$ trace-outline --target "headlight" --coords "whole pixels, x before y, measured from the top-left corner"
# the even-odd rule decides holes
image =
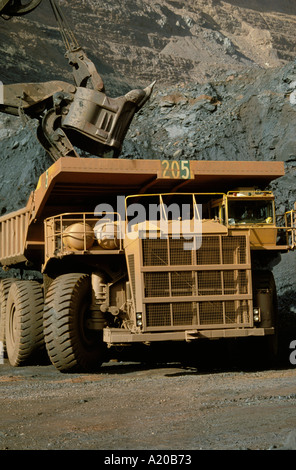
[[[254,308],[253,311],[253,318],[254,322],[260,322],[261,319],[260,310],[259,308]]]
[[[141,313],[137,313],[136,316],[136,322],[137,326],[142,326],[142,315]]]

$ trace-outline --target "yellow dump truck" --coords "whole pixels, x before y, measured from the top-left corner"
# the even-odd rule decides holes
[[[25,208],[0,217],[0,262],[4,270],[20,268],[23,273],[28,270],[40,273],[34,280],[3,278],[0,285],[1,339],[5,343],[9,361],[13,366],[23,365],[45,345],[51,362],[61,371],[89,371],[98,368],[104,360],[106,347],[131,344],[175,341],[192,342],[208,339],[254,337],[275,337],[277,320],[275,283],[268,265],[274,256],[295,248],[295,209],[284,214],[280,222],[276,217],[274,195],[265,189],[271,181],[284,175],[284,165],[280,162],[248,162],[135,160],[64,157],[55,162],[41,177]]]

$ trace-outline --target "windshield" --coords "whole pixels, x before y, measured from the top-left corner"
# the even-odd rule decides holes
[[[239,200],[241,199],[232,200],[228,199],[228,224],[252,224],[265,223],[270,224],[274,223],[273,201],[263,200]]]

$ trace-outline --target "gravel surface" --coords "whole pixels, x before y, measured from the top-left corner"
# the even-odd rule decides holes
[[[124,24],[120,2],[106,2],[107,7],[94,16],[92,6],[99,2],[84,2],[63,2],[70,5],[78,37],[88,24],[89,34],[85,44],[90,51],[94,48],[93,38],[100,40],[99,56],[104,59],[99,67],[109,84],[130,88],[129,80],[143,81],[146,85],[156,77],[157,83],[152,98],[133,121],[125,141],[121,158],[156,158],[200,160],[281,160],[285,162],[286,175],[272,183],[279,213],[292,208],[296,193],[295,181],[296,163],[295,147],[296,69],[293,50],[287,40],[293,27],[294,12],[289,1],[268,1],[268,8],[257,10],[258,2],[250,1],[245,12],[230,2],[187,2],[201,4],[202,10],[189,8],[178,2],[139,3],[149,5],[140,23],[134,20],[138,9],[124,8]],[[296,339],[295,252],[282,256],[282,261],[273,267],[279,296],[279,321],[282,332],[281,352],[282,364],[278,368],[246,370],[233,361],[223,365],[199,368],[187,367],[178,362],[153,365],[139,362],[109,362],[96,374],[61,374],[52,365],[12,368],[7,361],[0,365],[0,450],[190,450],[243,450],[296,449],[296,366],[288,362],[290,342]],[[30,17],[1,23],[3,72],[1,78],[4,83],[24,81],[56,79],[67,70],[59,40],[50,15],[48,20],[40,8]],[[0,116],[1,168],[0,211],[2,215],[24,206],[39,177],[52,163],[35,138],[35,121],[24,129],[19,118]],[[184,56],[183,47],[194,56]],[[278,62],[278,52],[286,57]],[[35,66],[41,56],[42,67]]]
[[[0,367],[0,401],[1,411],[0,450],[200,450],[267,450],[296,449],[296,368],[292,366],[276,369],[243,371],[231,366],[199,371],[195,368],[182,366],[178,363],[169,363],[149,366],[139,363],[112,361],[103,365],[98,374],[61,374],[52,365],[12,368],[6,360]]]

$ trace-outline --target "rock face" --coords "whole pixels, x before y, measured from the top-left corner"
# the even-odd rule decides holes
[[[291,208],[296,200],[296,139],[295,135],[296,113],[296,71],[294,35],[296,19],[296,5],[294,1],[251,0],[247,2],[238,0],[220,1],[189,0],[185,2],[133,0],[126,1],[123,8],[120,2],[84,0],[60,0],[61,4],[81,43],[97,66],[104,79],[108,94],[121,94],[138,85],[143,86],[156,79],[157,83],[153,97],[134,118],[125,141],[121,158],[232,160],[280,160],[285,162],[286,175],[270,185],[277,199],[277,210],[280,214]],[[0,43],[0,78],[4,83],[38,81],[57,79],[72,80],[63,53],[63,47],[48,2],[42,2],[42,6],[26,17],[5,22],[1,20]],[[34,121],[29,128],[23,128],[19,119],[2,115],[0,119],[1,169],[0,198],[0,213],[4,214],[24,206],[31,191],[35,188],[39,176],[52,162],[34,137]],[[290,318],[296,311],[295,290],[296,252],[282,256],[282,261],[274,267],[282,314]]]
[[[293,59],[295,54],[294,36],[296,19],[296,4],[291,0],[254,0],[246,2],[241,0],[188,0],[184,2],[177,0],[161,0],[154,2],[147,0],[126,0],[123,7],[122,2],[89,0],[59,0],[60,4],[79,41],[95,62],[99,71],[110,84],[110,92],[132,83],[146,84],[156,79],[160,85],[207,81],[229,70],[240,71],[247,67],[260,67],[267,68],[281,65]],[[36,74],[39,81],[61,78],[69,78],[69,71],[63,57],[64,48],[48,1],[43,1],[41,6],[27,16],[9,21],[1,21],[0,40],[0,61],[1,79],[4,83],[36,80]]]
[[[282,160],[291,164],[296,161],[296,141],[294,135],[294,129],[291,123],[295,122],[296,108],[293,99],[293,94],[296,87],[296,62],[276,69],[251,71],[238,74],[226,74],[218,81],[212,81],[205,84],[192,84],[167,88],[158,88],[146,106],[134,119],[133,126],[126,139],[124,156],[128,156],[129,146],[136,145],[135,153],[141,158],[173,158],[175,154],[189,158],[229,160]],[[148,122],[147,128],[142,125],[143,121]]]

